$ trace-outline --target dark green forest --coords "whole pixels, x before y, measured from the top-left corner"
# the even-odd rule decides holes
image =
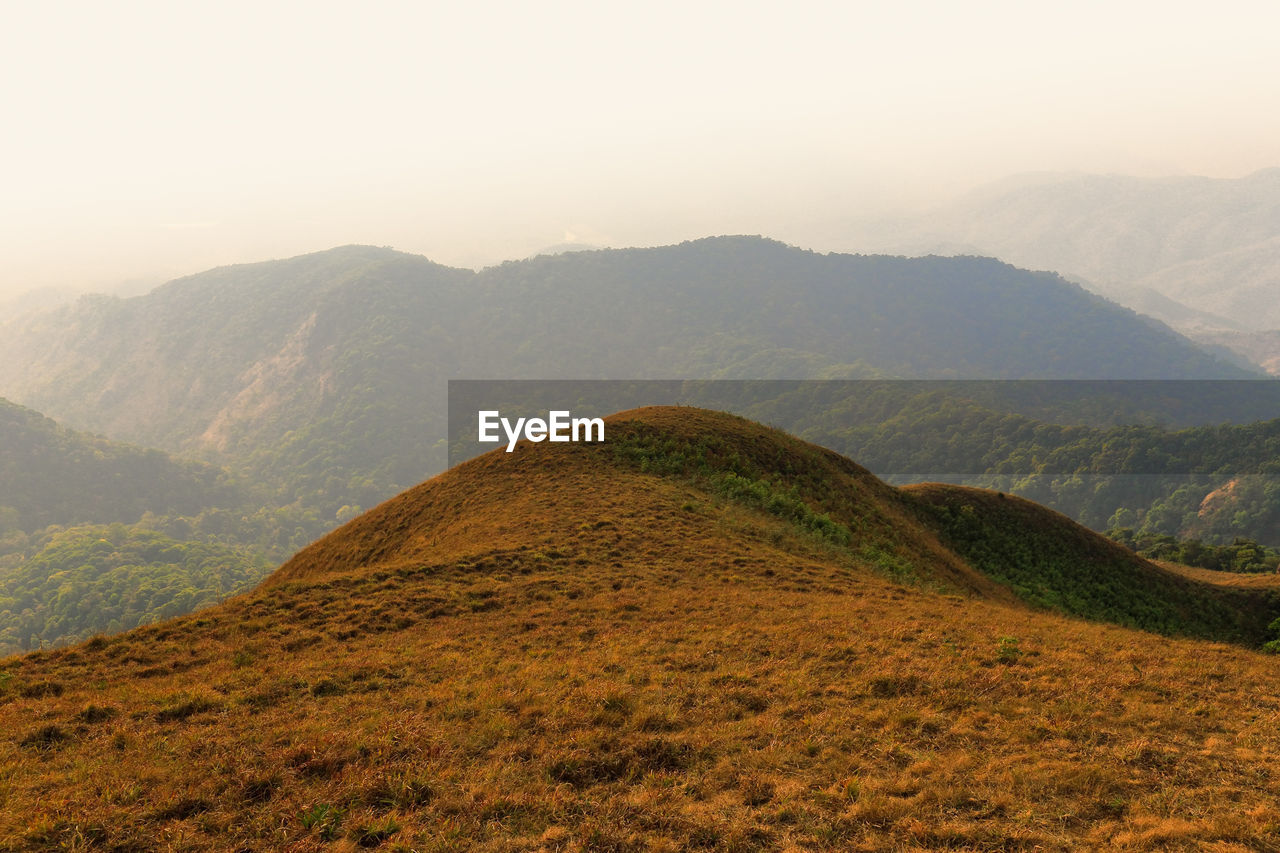
[[[118,524],[76,526],[36,536],[13,565],[0,565],[0,655],[34,648],[58,646],[102,633],[114,633],[211,605],[262,580],[271,566],[260,551],[195,541],[178,541],[154,531]]]
[[[1245,537],[1236,537],[1228,544],[1217,545],[1207,544],[1198,539],[1181,539],[1168,535],[1135,532],[1132,528],[1112,528],[1106,532],[1108,536],[1143,557],[1218,571],[1249,573],[1274,573],[1280,565],[1280,552]]]

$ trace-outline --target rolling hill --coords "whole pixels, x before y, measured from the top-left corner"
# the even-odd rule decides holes
[[[451,269],[387,249],[348,247],[287,260],[219,269],[182,279],[134,299],[98,297],[5,329],[0,339],[0,392],[79,428],[226,464],[274,486],[278,504],[297,502],[330,515],[345,505],[367,507],[444,467],[444,403],[447,378],[860,377],[864,376],[1154,378],[1240,378],[1249,374],[1209,356],[1168,329],[1102,300],[1052,274],[1026,272],[989,259],[821,255],[758,238],[724,237],[659,248],[578,252],[511,262],[479,272]]]
[[[1051,586],[1072,565],[1092,565],[1113,579],[1134,574],[1205,602],[1270,602],[1274,585],[1211,585],[1140,561],[1062,518],[1021,501],[947,487],[900,492],[837,455],[736,417],[678,408],[637,410],[610,418],[608,440],[598,445],[527,445],[471,460],[377,507],[300,552],[256,590],[201,612],[111,638],[0,662],[0,703],[6,722],[0,745],[0,849],[447,849],[1081,849],[1265,849],[1280,843],[1280,813],[1268,788],[1280,743],[1275,660],[1235,644],[1160,635],[1065,617],[1020,601],[1014,586]],[[1241,608],[1233,625],[1191,620],[1178,629],[1252,644],[1266,614]],[[1015,527],[1031,532],[1033,549],[1017,548]],[[996,557],[1013,588],[988,574]]]

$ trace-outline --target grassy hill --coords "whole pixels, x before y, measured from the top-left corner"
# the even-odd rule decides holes
[[[0,661],[0,703],[6,723],[0,745],[0,849],[694,849],[1268,849],[1280,843],[1280,811],[1268,788],[1279,749],[1274,658],[1220,642],[1160,636],[1035,610],[982,570],[977,537],[1032,523],[1039,541],[1058,541],[1055,564],[1092,563],[1105,546],[1084,529],[1017,503],[1012,515],[977,493],[963,493],[977,522],[968,540],[937,518],[933,496],[892,489],[841,457],[741,419],[690,409],[646,409],[612,417],[604,445],[528,445],[474,459],[385,503],[303,550],[258,589],[200,613],[75,647]],[[1022,566],[1031,565],[998,535],[987,550]]]
[[[1229,572],[1207,584],[1140,558],[1128,550],[1071,522],[1068,518],[1029,501],[1001,493],[941,484],[923,484],[905,487],[906,493],[928,505],[944,533],[944,541],[970,564],[988,576],[1010,586],[1021,599],[1038,606],[1088,618],[1168,634],[1185,634],[1234,640],[1256,646],[1267,635],[1269,623],[1280,614],[1280,597],[1260,596],[1231,583],[1237,576]]]

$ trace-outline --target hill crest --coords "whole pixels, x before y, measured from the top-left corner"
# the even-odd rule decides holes
[[[191,850],[474,846],[550,850],[724,849],[972,849],[1010,845],[1056,849],[1262,848],[1274,840],[1280,812],[1263,784],[1277,752],[1275,659],[1219,643],[1165,637],[1073,620],[985,596],[911,588],[904,567],[926,585],[948,579],[931,564],[944,545],[926,529],[931,505],[876,481],[852,463],[748,421],[703,411],[653,408],[614,417],[608,445],[540,446],[477,458],[391,501],[298,555],[298,572],[199,613],[64,649],[5,660],[0,681],[0,774],[6,781],[0,849],[159,849],[155,839],[178,839]],[[1169,774],[1176,768],[1180,793],[1199,806],[1170,819]],[[986,496],[965,492],[979,521]],[[494,514],[499,495],[514,512]]]
[[[554,547],[580,537],[582,525],[613,524],[613,513],[656,513],[664,519],[664,535],[678,529],[685,534],[706,521],[705,514],[664,510],[674,481],[682,494],[707,501],[707,491],[737,492],[745,504],[757,510],[777,501],[780,515],[822,531],[818,518],[829,517],[838,540],[851,524],[868,525],[881,532],[905,524],[920,544],[914,548],[891,547],[883,553],[886,560],[932,563],[937,572],[918,581],[1002,598],[998,588],[973,573],[940,548],[928,530],[918,525],[897,491],[845,457],[734,415],[682,406],[654,406],[620,412],[605,418],[607,441],[599,445],[518,444],[514,453],[497,450],[463,463],[387,501],[300,551],[265,582],[269,585],[301,581],[313,577],[475,557],[494,549]],[[839,506],[822,506],[821,498],[841,494]],[[644,510],[627,504],[636,501],[647,502]]]
[[[828,559],[902,583],[1008,603],[1020,601],[1038,608],[1170,634],[1189,634],[1260,645],[1280,610],[1267,593],[1201,582],[1148,561],[1058,513],[1021,498],[985,490],[937,484],[893,488],[841,455],[735,415],[683,406],[654,406],[622,412],[606,417],[607,437],[603,445],[518,444],[513,454],[498,449],[461,464],[384,503],[300,551],[265,582],[267,586],[307,582],[332,575],[401,570],[420,565],[482,559],[496,551],[548,549],[564,553],[568,542],[581,543],[576,559],[599,560],[594,526],[617,527],[620,516],[653,519],[663,538],[632,535],[630,548],[665,549],[671,559],[698,565],[697,548],[685,551],[691,541],[705,544],[707,519],[747,513],[787,529],[793,554],[825,549]]]

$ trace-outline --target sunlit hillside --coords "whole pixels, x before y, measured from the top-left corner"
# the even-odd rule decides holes
[[[1028,572],[1047,590],[1071,567],[1177,579],[1179,595],[1216,597],[1221,590],[1130,557],[1064,518],[989,492],[894,490],[844,458],[742,419],[686,408],[636,410],[611,418],[603,445],[526,445],[474,459],[392,499],[303,550],[255,591],[187,617],[65,649],[0,661],[0,849],[209,850],[578,850],[1275,849],[1280,841],[1273,775],[1280,749],[1280,676],[1239,625],[1187,624],[1188,630],[1235,641],[1177,638],[1059,614],[1018,598]],[[1053,554],[1022,554],[1014,544],[1018,524]],[[1268,588],[1242,589],[1253,607],[1266,607]]]

